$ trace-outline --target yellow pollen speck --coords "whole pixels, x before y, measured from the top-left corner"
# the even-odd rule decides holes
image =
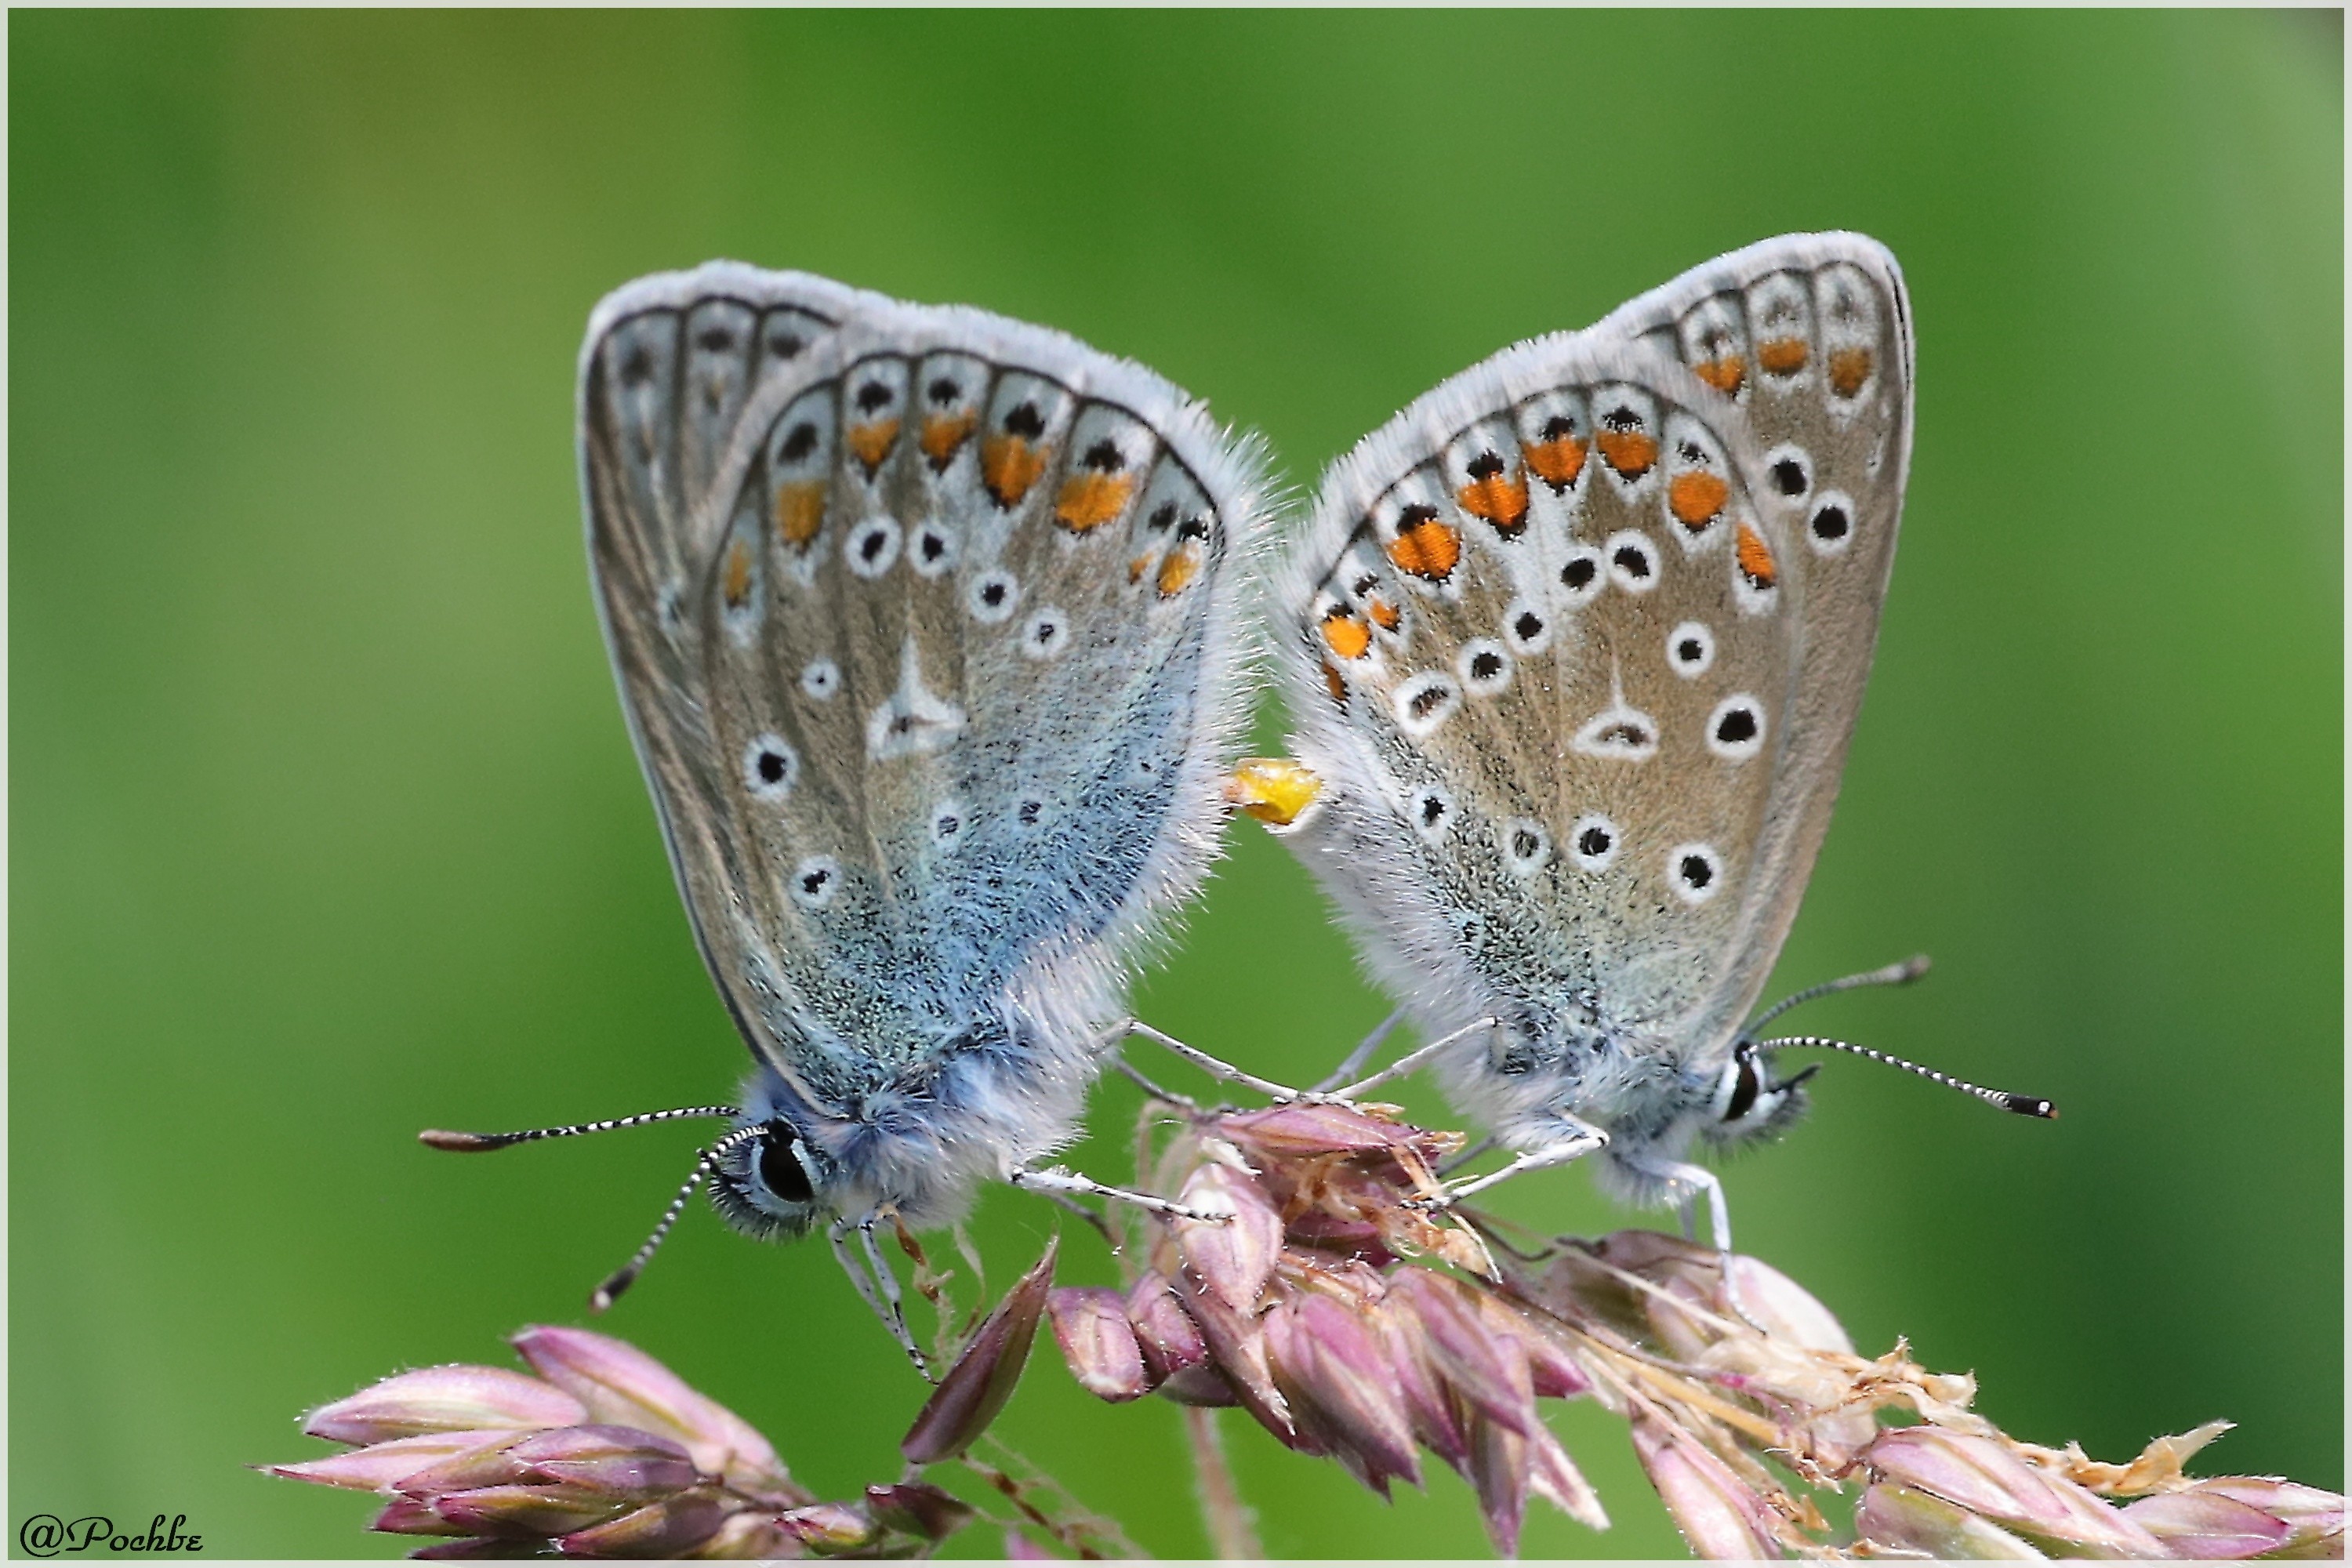
[[[1527,447],[1524,451],[1528,466],[1557,490],[1563,490],[1576,482],[1586,459],[1586,447],[1580,440],[1571,435],[1550,441]]]
[[[1641,431],[1603,429],[1595,436],[1595,442],[1612,468],[1627,479],[1637,479],[1649,471],[1655,462],[1658,451],[1657,443],[1652,437]]]
[[[1723,479],[1707,471],[1693,470],[1677,475],[1668,487],[1668,504],[1678,521],[1691,532],[1702,531],[1720,514],[1728,498],[1728,486]]]
[[[1803,368],[1809,357],[1809,344],[1801,338],[1789,337],[1767,341],[1758,345],[1758,357],[1760,367],[1768,374],[1778,376],[1791,375]]]
[[[780,537],[794,549],[805,550],[819,530],[823,520],[827,487],[821,481],[789,484],[779,487],[776,500],[776,524]]]
[[[1279,827],[1290,826],[1320,795],[1320,778],[1307,767],[1287,759],[1245,759],[1237,764],[1224,789],[1225,801],[1259,820]]]
[[[1748,524],[1742,521],[1738,530],[1736,551],[1738,568],[1753,586],[1760,590],[1771,588],[1777,581],[1777,568],[1771,551],[1763,539]]]
[[[1829,357],[1829,379],[1834,393],[1843,399],[1853,397],[1869,378],[1872,366],[1872,354],[1869,349],[1856,347],[1833,351]]]
[[[974,426],[978,416],[974,413],[957,415],[933,415],[925,418],[919,444],[935,471],[944,471]]]
[[[898,419],[893,417],[849,427],[846,443],[871,478],[887,455],[898,436],[900,426]]]
[[[1062,488],[1055,513],[1058,521],[1073,532],[1085,533],[1119,516],[1135,484],[1131,476],[1087,470],[1068,479]]]
[[[1003,507],[1009,508],[1019,503],[1043,474],[1046,461],[1046,449],[1018,435],[990,436],[982,443],[981,464],[983,481],[992,497]]]
[[[1704,382],[1727,395],[1736,395],[1744,383],[1746,371],[1744,358],[1738,354],[1725,354],[1718,358],[1692,365],[1693,372]]]
[[[1172,597],[1189,584],[1197,574],[1201,564],[1201,555],[1197,546],[1189,542],[1183,546],[1169,552],[1161,563],[1157,581],[1158,592],[1161,597]]]

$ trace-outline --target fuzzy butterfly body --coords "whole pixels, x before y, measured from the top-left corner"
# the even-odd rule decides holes
[[[1520,343],[1426,394],[1335,466],[1285,562],[1277,645],[1297,724],[1292,751],[1325,782],[1321,798],[1287,836],[1341,904],[1373,963],[1433,1036],[1498,1017],[1438,1062],[1455,1100],[1519,1150],[1610,1145],[1615,1173],[1639,1189],[1691,1171],[1672,1162],[1691,1133],[1737,1120],[1725,1068],[1785,936],[1824,832],[1864,686],[1893,557],[1910,440],[1912,352],[1901,274],[1885,249],[1856,235],[1773,239],[1708,263],[1583,331]]]
[[[1122,1002],[1125,968],[1170,907],[1197,885],[1216,848],[1222,764],[1244,714],[1236,570],[1263,527],[1257,465],[1181,392],[1150,372],[1051,331],[967,309],[915,307],[809,277],[720,263],[629,284],[597,307],[581,360],[580,410],[589,542],[600,606],[633,732],[703,957],[759,1065],[740,1124],[769,1129],[718,1169],[714,1193],[737,1222],[764,1231],[894,1211],[919,1226],[952,1219],[980,1180],[1004,1177],[1066,1142]]]

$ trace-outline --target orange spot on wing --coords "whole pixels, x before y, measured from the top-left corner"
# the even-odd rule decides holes
[[[1474,479],[1457,491],[1457,499],[1464,510],[1489,521],[1501,534],[1515,535],[1524,527],[1528,503],[1528,487],[1523,478],[1498,472]]]
[[[847,444],[870,478],[878,468],[896,441],[900,426],[900,420],[894,417],[849,427],[846,435]]]
[[[751,579],[751,552],[743,538],[738,537],[730,542],[723,565],[722,577],[722,591],[727,606],[732,610],[741,610],[749,601]]]
[[[803,482],[780,486],[776,497],[776,525],[780,538],[795,549],[805,550],[819,531],[823,519],[827,487],[823,482]]]
[[[987,489],[1000,506],[1009,508],[1018,503],[1034,485],[1045,468],[1046,449],[1021,436],[1006,434],[989,437],[982,443],[981,464],[982,478]]]
[[[1728,499],[1728,486],[1721,477],[1701,470],[1689,470],[1676,476],[1668,487],[1668,504],[1677,521],[1694,534],[1704,530],[1720,514]]]
[[[1871,350],[1856,347],[1833,351],[1829,357],[1829,377],[1832,387],[1837,395],[1843,398],[1852,398],[1869,379],[1873,360]]]
[[[935,471],[944,471],[976,424],[977,415],[967,413],[957,415],[934,415],[925,417],[919,444]]]
[[[1727,395],[1736,395],[1745,382],[1746,369],[1743,356],[1737,354],[1725,354],[1716,359],[1698,363],[1692,366],[1694,373],[1703,381]]]
[[[1344,680],[1337,668],[1326,661],[1321,667],[1327,689],[1334,702],[1344,708],[1347,702],[1348,694]]]
[[[1587,452],[1584,444],[1574,436],[1565,436],[1557,439],[1526,447],[1524,452],[1527,465],[1557,491],[1565,489],[1575,483],[1586,460]]]
[[[1658,447],[1655,439],[1642,431],[1603,429],[1595,436],[1595,442],[1609,465],[1628,480],[1637,479],[1648,472],[1656,461]]]
[[[1770,340],[1758,345],[1758,357],[1760,367],[1768,374],[1778,376],[1790,375],[1802,369],[1809,358],[1809,344],[1801,338],[1787,337]]]
[[[1397,537],[1386,546],[1386,552],[1399,568],[1430,581],[1442,582],[1451,575],[1461,557],[1461,536],[1457,531],[1433,517],[1423,517],[1401,528]]]
[[[1277,826],[1288,826],[1318,798],[1322,788],[1319,777],[1306,766],[1287,759],[1245,759],[1237,764],[1224,789],[1225,799],[1254,817]]]
[[[1773,587],[1777,581],[1777,566],[1771,551],[1760,535],[1745,521],[1738,529],[1736,552],[1738,568],[1753,587],[1760,590]]]
[[[1370,619],[1383,630],[1391,632],[1396,631],[1401,623],[1401,615],[1398,609],[1384,599],[1374,597],[1368,602],[1367,610]]]
[[[1157,589],[1161,597],[1172,597],[1191,583],[1198,574],[1202,559],[1198,546],[1188,542],[1167,555],[1162,562],[1157,578]]]
[[[1118,516],[1133,489],[1134,480],[1127,474],[1086,470],[1067,479],[1062,488],[1055,513],[1058,521],[1072,531],[1084,534]]]
[[[1333,653],[1345,659],[1362,658],[1369,651],[1371,638],[1370,629],[1364,621],[1342,609],[1335,608],[1325,615],[1320,628],[1324,641]]]
[[[1151,564],[1150,557],[1147,554],[1134,558],[1129,563],[1128,576],[1130,584],[1139,582]]]

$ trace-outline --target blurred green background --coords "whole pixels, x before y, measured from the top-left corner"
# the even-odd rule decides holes
[[[1729,1176],[1742,1243],[1821,1293],[1873,1353],[1906,1333],[1927,1363],[1980,1375],[1983,1408],[2020,1435],[2116,1458],[2215,1415],[2243,1423],[2204,1463],[2342,1484],[2343,44],[2340,14],[201,15],[17,12],[9,16],[11,881],[9,1477],[14,1515],[184,1512],[218,1554],[392,1554],[362,1499],[267,1479],[239,1467],[314,1454],[297,1414],[406,1363],[503,1358],[500,1335],[528,1321],[580,1321],[584,1291],[635,1246],[691,1157],[688,1128],[456,1161],[417,1148],[421,1125],[526,1125],[726,1097],[746,1059],[696,960],[612,691],[578,544],[570,382],[588,307],[626,278],[724,255],[1048,321],[1156,366],[1269,438],[1298,481],[1426,385],[1517,337],[1580,323],[1705,258],[1776,231],[1854,226],[1892,245],[1915,290],[1921,411],[1904,550],[1841,806],[1778,988],[1929,951],[1927,985],[1826,1002],[1804,1022],[2063,1104],[2055,1125],[2000,1117],[1893,1073],[1829,1062],[1810,1124]],[[609,1323],[769,1430],[803,1476],[836,1494],[885,1476],[919,1390],[819,1247],[761,1248],[698,1210]],[[1247,823],[1143,1015],[1277,1077],[1309,1078],[1382,1014],[1289,858]],[[1101,1407],[1041,1360],[1000,1430],[1160,1553],[1202,1552],[1172,1406]],[[1485,1552],[1467,1489],[1447,1477],[1390,1508],[1234,1423],[1235,1462],[1277,1554],[1449,1556]],[[1538,1513],[1529,1553],[1644,1555],[1680,1550],[1610,1422],[1570,1407],[1561,1428],[1620,1522],[1604,1537]],[[1627,1224],[1574,1172],[1528,1179],[1501,1205],[1562,1228]],[[978,1223],[999,1281],[1030,1261],[1057,1211],[999,1191]],[[1135,1099],[1110,1087],[1079,1168],[1113,1175]],[[1100,1247],[1074,1236],[1065,1279],[1110,1278]]]

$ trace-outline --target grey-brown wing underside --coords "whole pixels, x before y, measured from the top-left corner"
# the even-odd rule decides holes
[[[709,301],[623,296],[583,355],[582,412],[592,552],[616,667],[686,899],[712,973],[756,1051],[821,1106],[920,1076],[950,1052],[1000,1046],[1024,1023],[1071,1031],[1105,1023],[1134,940],[1202,875],[1215,846],[1219,763],[1242,705],[1233,563],[1257,521],[1250,467],[1196,407],[1155,376],[1049,332],[971,311],[911,307],[840,289],[833,330],[771,374],[751,356],[698,377],[695,330]]]
[[[1554,1016],[1682,1057],[1719,1048],[1737,1027],[1784,935],[1826,821],[1869,655],[1891,550],[1908,426],[1908,353],[1898,282],[1867,241],[1801,250],[1780,242],[1705,268],[1584,332],[1518,345],[1422,398],[1337,468],[1287,564],[1283,626],[1301,756],[1332,781],[1314,858],[1389,970],[1440,1018],[1488,1009]],[[1679,329],[1694,314],[1755,361],[1759,323],[1766,368],[1742,387],[1714,357],[1685,356]],[[1805,467],[1801,493],[1788,493],[1790,463]]]

